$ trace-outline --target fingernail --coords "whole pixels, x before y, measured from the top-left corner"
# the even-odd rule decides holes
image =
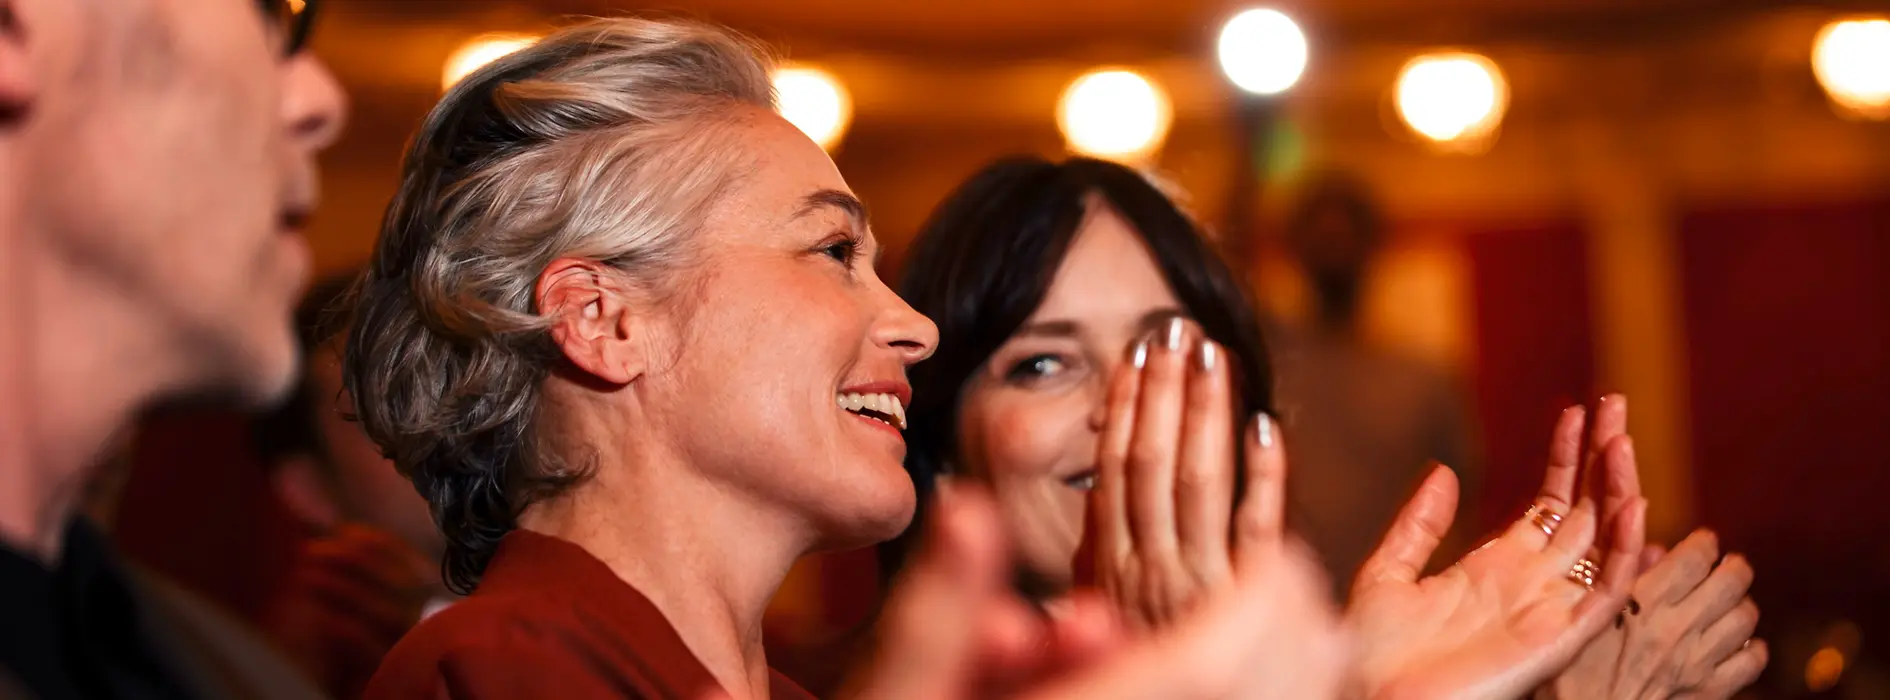
[[[1218,352],[1216,344],[1211,341],[1204,341],[1200,344],[1198,356],[1200,369],[1207,372],[1211,372],[1215,369],[1218,362]]]
[[[1181,349],[1185,327],[1184,318],[1177,316],[1170,319],[1166,330],[1165,347],[1171,351],[1177,351]]]
[[[1149,339],[1145,337],[1138,341],[1134,348],[1132,356],[1132,363],[1135,368],[1140,369],[1145,367],[1148,353]]]
[[[1043,602],[1042,607],[1047,616],[1059,620],[1068,620],[1074,612],[1074,605],[1066,598],[1054,598]]]
[[[1272,448],[1275,442],[1274,421],[1266,412],[1259,412],[1255,418],[1255,428],[1259,445],[1263,448]]]

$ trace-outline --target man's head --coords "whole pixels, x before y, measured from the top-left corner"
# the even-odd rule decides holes
[[[351,417],[350,402],[340,379],[339,346],[346,327],[342,304],[354,274],[327,276],[313,285],[296,312],[297,333],[307,360],[301,379],[282,407],[256,420],[255,445],[279,497],[311,531],[329,532],[345,522],[363,524],[396,536],[435,562],[441,555],[443,540],[422,498]]]
[[[1326,172],[1309,178],[1289,216],[1287,227],[1288,243],[1312,284],[1322,321],[1341,325],[1351,325],[1358,312],[1367,268],[1383,244],[1385,224],[1366,184],[1357,178],[1337,172]]]
[[[334,140],[341,128],[344,98],[333,77],[299,45],[303,19],[317,0],[13,0],[39,91],[22,146],[21,208],[27,232],[45,252],[34,272],[62,280],[40,286],[72,298],[36,300],[42,309],[81,310],[95,342],[136,360],[135,370],[162,398],[180,394],[233,395],[253,404],[275,400],[293,384],[297,356],[289,319],[307,274],[308,253],[298,231],[317,200],[315,154]]]

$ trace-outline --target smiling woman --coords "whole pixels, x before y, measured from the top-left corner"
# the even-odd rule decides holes
[[[768,669],[760,645],[760,615],[794,560],[811,549],[868,545],[898,533],[909,520],[915,496],[901,468],[905,368],[930,353],[936,331],[875,276],[865,211],[822,150],[771,110],[768,65],[754,44],[720,28],[684,23],[604,19],[572,27],[476,71],[454,87],[421,127],[359,295],[344,371],[364,427],[427,500],[446,540],[446,580],[471,597],[420,625],[389,654],[368,697],[474,697],[690,697],[718,687],[738,697],[803,697],[804,693]]]

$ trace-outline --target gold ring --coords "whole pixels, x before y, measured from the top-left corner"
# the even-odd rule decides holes
[[[1561,515],[1539,504],[1532,504],[1523,516],[1528,519],[1547,536],[1552,537],[1562,520]]]
[[[1600,567],[1589,559],[1582,558],[1575,563],[1567,575],[1570,580],[1592,591],[1594,582],[1599,576],[1601,572]]]

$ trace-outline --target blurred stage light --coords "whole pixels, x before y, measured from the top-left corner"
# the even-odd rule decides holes
[[[1815,75],[1833,102],[1846,111],[1871,119],[1890,119],[1890,17],[1838,21],[1828,24],[1819,32],[1814,42],[1812,63]]]
[[[1807,689],[1813,692],[1823,692],[1835,687],[1844,673],[1847,660],[1840,651],[1832,647],[1827,646],[1819,649],[1808,660],[1805,671],[1805,682]]]
[[[449,89],[461,79],[489,63],[509,54],[530,46],[538,40],[536,36],[512,33],[488,33],[469,39],[451,53],[444,65],[442,80],[443,89]]]
[[[1397,80],[1396,107],[1402,119],[1414,131],[1443,150],[1462,152],[1478,152],[1488,147],[1506,110],[1508,98],[1506,82],[1496,64],[1487,57],[1468,53],[1422,55],[1405,64]]]
[[[1224,25],[1218,40],[1218,56],[1223,73],[1239,88],[1251,93],[1266,95],[1278,94],[1291,88],[1303,74],[1308,58],[1308,49],[1305,35],[1293,20],[1281,12],[1270,9],[1251,9],[1238,14]]]
[[[1095,70],[1078,78],[1067,87],[1060,98],[1057,110],[1057,122],[1070,151],[1078,154],[1120,161],[1139,162],[1148,160],[1159,150],[1171,125],[1172,107],[1166,95],[1153,81],[1132,70]]]
[[[847,132],[852,116],[851,97],[839,79],[828,71],[806,65],[791,65],[776,69],[772,78],[777,100],[777,111],[826,150],[833,151]]]

